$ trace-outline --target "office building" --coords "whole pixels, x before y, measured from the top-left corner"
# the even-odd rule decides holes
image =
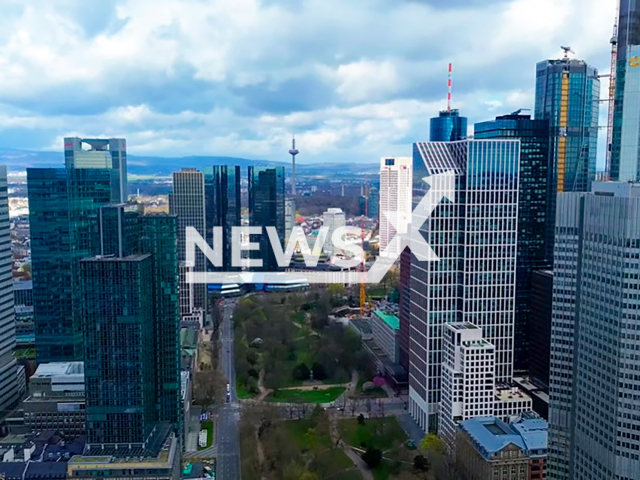
[[[178,256],[179,262],[186,262],[186,227],[193,227],[203,239],[207,239],[206,229],[205,198],[205,175],[193,168],[184,168],[179,172],[173,172],[173,189],[169,198],[170,208],[170,213],[178,218]],[[193,284],[193,304],[195,309],[206,309],[206,284]],[[203,252],[196,246],[195,251],[195,265],[193,265],[195,272],[205,272],[206,258]]]
[[[274,227],[284,250],[285,220],[285,202],[284,167],[257,167],[249,166],[248,171],[249,221],[251,227],[259,227],[263,230],[258,239],[252,237],[252,241],[259,243],[259,250],[251,252],[251,259],[261,259],[263,265],[256,270],[277,271],[279,267],[267,233],[266,227]]]
[[[33,433],[45,431],[57,431],[68,437],[73,438],[84,435],[85,429],[84,366],[83,362],[64,362],[60,363],[48,363],[40,364],[34,374],[30,377],[29,386],[29,396],[21,403],[24,411],[24,423]]]
[[[14,308],[14,286],[12,278],[12,258],[9,217],[8,194],[7,171],[6,166],[0,166],[0,415],[4,416],[9,408],[15,405],[18,401],[17,366],[16,360],[13,355],[13,349],[16,343],[16,332]]]
[[[111,196],[111,171],[104,169],[31,169],[27,170],[33,287],[33,298],[36,353],[38,364],[60,361],[83,361],[83,328],[78,312],[80,293],[79,260],[99,253],[98,218],[99,207],[109,204]]]
[[[375,310],[370,322],[373,339],[377,345],[389,359],[393,363],[399,363],[399,320],[397,316],[379,310]]]
[[[459,425],[456,438],[456,463],[461,480],[473,480],[499,479],[504,480],[541,480],[546,478],[547,434],[548,426],[546,421],[531,415],[526,415],[509,425],[495,417],[490,416],[467,419]]]
[[[438,117],[431,118],[430,125],[430,141],[435,142],[445,142],[462,140],[467,137],[467,118],[459,116],[459,112],[456,108],[451,110],[444,110],[440,112]]]
[[[444,325],[442,375],[442,400],[440,416],[439,433],[449,445],[451,449],[455,448],[455,437],[456,427],[459,422],[470,418],[490,415],[494,414],[495,364],[495,346],[483,339],[483,330],[466,321],[465,323],[449,323]]]
[[[412,159],[408,157],[391,157],[389,158],[381,158],[380,165],[380,242],[379,251],[381,256],[397,258],[400,254],[399,247],[401,243],[392,241],[397,234],[403,235],[408,232],[408,227],[411,222],[412,200]]]
[[[549,209],[556,204],[551,198],[556,196],[555,189],[548,186],[552,183],[550,177],[552,171],[549,144],[549,122],[545,120],[532,120],[530,116],[516,112],[509,115],[499,116],[494,120],[476,124],[474,130],[474,139],[519,139],[521,144],[518,204],[518,246],[516,272],[516,299],[514,353],[514,370],[525,372],[528,368],[528,325],[532,314],[531,293],[532,274],[535,269],[548,268],[552,263],[552,252],[555,212]]]
[[[368,217],[379,221],[380,194],[379,189],[375,187],[370,187],[368,195],[367,215]]]
[[[213,228],[222,226],[222,257],[223,265],[219,270],[227,272],[239,269],[231,265],[232,228],[241,226],[241,190],[240,185],[241,175],[240,166],[213,166],[204,168],[206,227],[207,241],[213,248],[217,248],[213,236]],[[214,266],[207,262],[209,269],[216,270]]]
[[[595,179],[600,91],[600,83],[597,70],[583,61],[565,57],[558,60],[545,60],[536,65],[535,119],[548,119],[550,126],[550,146],[553,162],[552,188],[559,192],[583,192],[589,190],[591,182]]]
[[[553,290],[549,422],[549,479],[631,479],[640,477],[640,454],[638,450],[638,401],[640,360],[638,356],[638,291],[640,287],[640,185],[623,182],[594,183],[591,193],[570,193],[559,196],[558,202]]]
[[[409,347],[411,304],[411,269],[412,255],[409,248],[405,248],[400,256],[399,287],[399,362],[408,373],[409,370]]]
[[[616,69],[613,126],[609,156],[608,173],[611,179],[617,181],[640,181],[640,158],[638,154],[640,147],[640,64],[638,60],[640,56],[640,2],[636,0],[619,0],[618,36],[612,39],[612,43],[617,41],[617,60]]]
[[[547,270],[533,271],[531,298],[532,310],[528,329],[529,343],[529,374],[531,381],[543,389],[548,390],[549,381],[552,313],[553,283],[553,271]]]
[[[296,225],[296,203],[294,198],[289,198],[285,200],[285,244],[288,243],[293,229]]]
[[[128,199],[127,164],[126,141],[122,138],[98,139],[85,139],[74,137],[64,138],[65,158],[65,165],[67,169],[106,169],[111,171],[111,203],[125,203]]]
[[[441,396],[441,371],[444,327],[446,323],[469,322],[482,329],[484,339],[495,346],[495,382],[509,382],[512,376],[517,244],[517,219],[520,146],[518,140],[471,140],[456,142],[414,143],[414,177],[413,199],[421,200],[429,188],[422,178],[453,171],[455,184],[455,204],[444,199],[419,229],[440,261],[422,262],[413,257],[411,268],[411,309],[409,343],[410,360],[409,383],[409,411],[424,431],[437,429]],[[431,190],[439,196],[441,186],[435,183]]]
[[[337,229],[344,227],[346,225],[345,214],[340,208],[330,208],[323,213],[323,226],[328,228],[327,234],[323,250],[328,256],[337,255],[344,252],[339,248],[334,246],[333,241],[333,236]]]

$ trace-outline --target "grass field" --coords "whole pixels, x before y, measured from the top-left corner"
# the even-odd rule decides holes
[[[301,390],[297,389],[281,390],[271,393],[266,397],[266,401],[272,402],[295,403],[327,403],[335,400],[345,391],[345,387],[330,387],[330,388],[314,390]]]
[[[236,384],[236,393],[238,398],[241,399],[249,399],[253,398],[257,396],[257,394],[254,394],[246,390],[244,385],[239,381],[237,381]]]
[[[213,440],[214,425],[212,420],[208,420],[201,422],[200,426],[201,430],[207,430],[207,443],[206,447],[200,447],[200,445],[198,445],[198,450],[201,450],[212,446]]]

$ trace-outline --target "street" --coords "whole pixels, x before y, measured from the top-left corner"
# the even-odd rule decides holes
[[[240,449],[238,425],[240,413],[240,406],[237,398],[234,357],[233,336],[233,328],[231,320],[231,315],[235,306],[234,302],[225,301],[222,306],[223,312],[219,335],[220,341],[220,350],[222,371],[230,385],[230,402],[226,401],[219,410],[216,429],[217,469],[216,475],[219,480],[237,480],[241,479],[240,460]]]

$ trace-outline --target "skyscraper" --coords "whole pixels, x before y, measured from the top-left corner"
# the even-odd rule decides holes
[[[438,262],[421,262],[412,256],[411,275],[411,307],[409,349],[411,367],[409,373],[409,411],[424,431],[436,428],[440,401],[443,327],[447,323],[468,322],[482,329],[484,338],[495,347],[495,382],[511,380],[513,361],[513,332],[515,303],[518,187],[520,150],[519,142],[514,140],[472,140],[456,142],[414,143],[413,183],[413,202],[418,203],[427,192],[428,186],[422,179],[427,176],[449,172],[455,173],[455,203],[442,201],[419,230],[439,257]],[[433,192],[440,194],[436,186]]]
[[[213,166],[204,168],[206,225],[207,242],[214,248],[213,227],[223,227],[222,237],[223,263],[222,271],[231,271],[237,268],[231,266],[232,228],[241,226],[241,196],[240,181],[241,175],[239,166]],[[213,269],[213,264],[208,266]]]
[[[179,312],[178,308],[177,217],[168,215],[141,215],[136,205],[119,204],[102,207],[100,229],[101,245],[111,245],[111,253],[86,258],[81,261],[81,275],[83,283],[82,311],[85,335],[86,410],[88,442],[93,450],[118,446],[121,450],[145,444],[157,424],[170,424],[176,434],[182,433],[179,361]]]
[[[76,137],[69,137],[64,139],[65,155],[65,165],[67,169],[84,169],[88,168],[107,169],[111,171],[111,203],[120,203],[127,202],[128,196],[127,169],[126,140],[122,138],[98,139],[84,139]],[[90,148],[83,149],[83,143]]]
[[[545,120],[532,120],[529,115],[521,115],[517,112],[510,115],[499,116],[494,120],[476,124],[474,130],[474,139],[519,139],[521,144],[518,205],[518,249],[516,275],[516,300],[515,323],[514,366],[515,370],[526,370],[528,366],[528,327],[531,310],[532,289],[531,284],[532,274],[535,269],[546,268],[552,265],[552,252],[555,212],[548,206],[556,204],[550,199],[556,195],[555,188],[550,188],[552,171],[549,144],[549,122]]]
[[[32,263],[34,318],[37,363],[63,361],[83,361],[83,331],[78,309],[80,305],[80,286],[79,261],[83,258],[100,253],[100,242],[98,232],[98,209],[111,201],[111,171],[106,169],[27,169],[27,179],[30,215],[30,228]]]
[[[467,118],[459,116],[459,110],[454,109],[452,110],[444,110],[440,112],[438,117],[431,118],[430,125],[430,140],[433,142],[441,142],[456,141],[464,139],[467,137]]]
[[[611,146],[609,172],[611,179],[619,181],[640,181],[640,158],[638,154],[640,147],[640,17],[640,0],[619,0],[618,36],[611,41],[617,41],[617,52],[616,77],[612,140]]]
[[[285,217],[284,167],[257,167],[249,166],[248,171],[249,217],[250,226],[262,228],[262,233],[259,238],[259,251],[250,253],[255,254],[252,258],[260,258],[262,262],[262,270],[269,271],[277,271],[279,268],[267,234],[266,227],[275,227],[281,244],[284,249]]]
[[[0,415],[4,416],[5,412],[18,401],[17,367],[16,360],[13,356],[13,350],[16,340],[14,308],[14,296],[12,274],[12,258],[10,232],[8,204],[8,195],[7,172],[6,166],[0,165]]]
[[[381,256],[392,256],[397,257],[401,252],[395,251],[400,243],[391,242],[396,234],[406,234],[411,218],[412,159],[408,157],[385,157],[380,159],[380,241],[379,250]]]
[[[595,176],[597,147],[600,83],[597,70],[583,61],[566,57],[558,60],[546,60],[537,64],[536,75],[535,118],[548,120],[550,125],[550,138],[554,172],[551,178],[556,192],[588,191]]]
[[[638,402],[640,359],[637,354],[640,343],[637,333],[639,325],[640,253],[640,185],[619,182],[601,183],[595,182],[592,193],[567,193],[558,197],[552,315],[549,432],[549,458],[548,479],[640,479],[640,455],[638,451],[638,433],[640,426],[638,415]]]
[[[332,239],[333,234],[337,229],[346,226],[345,213],[339,208],[330,208],[323,213],[323,226],[328,227],[329,228],[326,239],[323,251],[329,256],[341,253],[341,250],[333,246]]]
[[[184,168],[179,172],[173,172],[173,189],[170,198],[170,213],[178,217],[178,256],[179,262],[186,262],[186,227],[193,227],[203,239],[207,239],[205,205],[205,189],[204,174],[193,168]],[[196,309],[206,309],[206,284],[194,284],[193,289],[193,304]],[[195,272],[205,272],[206,258],[201,249],[195,248],[195,265],[193,265]]]

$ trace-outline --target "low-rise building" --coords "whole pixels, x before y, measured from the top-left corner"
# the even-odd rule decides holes
[[[547,447],[547,422],[533,413],[523,415],[510,425],[494,416],[480,417],[465,420],[458,425],[456,437],[456,462],[460,478],[466,480],[484,480],[489,479],[512,480],[539,480],[545,478]]]
[[[57,362],[40,364],[29,382],[29,395],[22,403],[22,408],[24,412],[24,423],[33,433],[48,430],[58,431],[71,438],[84,434],[85,430],[84,365],[82,362]]]
[[[376,343],[393,363],[399,363],[399,332],[400,325],[398,317],[384,312],[380,310],[376,310],[371,318],[371,326],[373,339]]]

